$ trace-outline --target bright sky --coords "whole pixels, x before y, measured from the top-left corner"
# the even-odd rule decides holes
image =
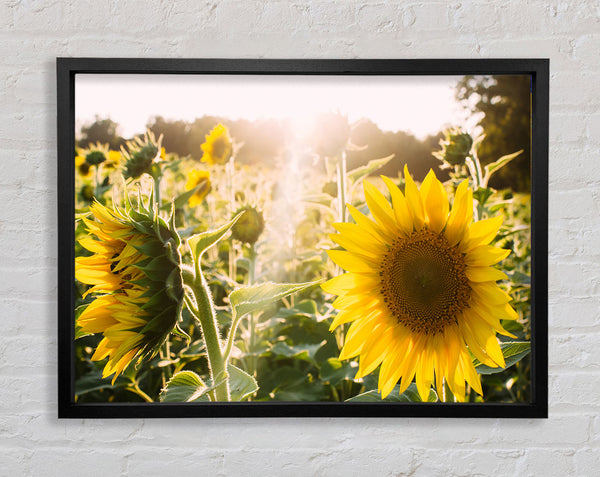
[[[205,115],[223,116],[230,119],[289,118],[301,124],[321,113],[336,112],[347,115],[350,122],[365,118],[372,120],[383,130],[409,132],[422,139],[429,134],[434,134],[446,127],[465,125],[465,114],[454,98],[454,88],[460,76],[280,76],[182,75],[132,75],[78,74],[76,78],[76,127],[93,122],[96,115],[102,118],[109,118],[121,125],[120,134],[126,137],[142,132],[152,116],[161,115],[166,119],[191,121]]]

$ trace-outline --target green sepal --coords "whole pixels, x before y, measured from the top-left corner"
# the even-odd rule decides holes
[[[163,289],[160,289],[153,295],[145,303],[140,306],[141,309],[146,311],[152,308],[157,307],[162,307],[163,303],[171,301],[168,298],[167,291]]]
[[[145,256],[154,258],[160,256],[165,255],[165,248],[164,244],[157,240],[150,240],[145,242],[141,245],[135,245],[130,243],[133,247]]]
[[[171,332],[172,333],[177,336],[185,340],[187,347],[191,343],[191,339],[190,335],[185,332],[180,326],[180,323],[178,322]]]
[[[243,214],[243,212],[235,216],[231,221],[215,230],[213,230],[201,233],[188,238],[187,241],[195,261],[199,260],[204,252],[223,238],[226,233],[230,230]]]
[[[165,288],[168,296],[173,300],[177,302],[181,300],[182,296],[182,282],[180,269],[176,268],[171,271],[165,282]]]
[[[142,265],[136,265],[136,268],[140,269],[150,280],[160,282],[164,282],[168,277],[170,273],[173,268],[173,264],[171,260],[164,256],[159,256],[161,257],[152,258],[148,264]]]

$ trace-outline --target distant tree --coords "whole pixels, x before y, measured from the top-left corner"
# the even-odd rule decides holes
[[[99,142],[103,144],[109,144],[110,148],[117,151],[125,141],[121,136],[117,134],[118,124],[110,119],[109,118],[101,119],[97,116],[92,124],[81,126],[81,134],[77,145],[85,148],[91,143]]]
[[[156,116],[147,124],[147,128],[153,132],[156,138],[163,134],[162,145],[165,149],[167,153],[175,153],[182,157],[191,154],[188,141],[190,128],[190,124],[182,120],[172,121],[166,120],[161,116]]]
[[[348,152],[348,168],[352,169],[366,163],[372,159],[385,157],[394,153],[394,158],[385,166],[375,173],[396,177],[406,164],[416,180],[422,181],[430,168],[438,169],[439,161],[431,153],[439,148],[439,139],[442,135],[430,136],[422,141],[410,134],[402,131],[393,132],[383,131],[375,124],[368,120],[363,120],[353,128],[351,135],[351,142],[358,146],[367,146],[365,150]],[[441,180],[446,180],[447,174],[443,171],[435,171]]]
[[[477,125],[481,126],[486,136],[478,150],[481,161],[485,164],[492,162],[502,156],[522,149],[525,151],[509,165],[498,172],[492,179],[490,185],[496,188],[511,188],[518,191],[530,191],[530,165],[531,161],[530,140],[530,120],[531,116],[530,99],[530,77],[525,75],[498,75],[496,76],[465,76],[457,85],[456,98],[463,103],[464,107],[475,113],[485,114]]]

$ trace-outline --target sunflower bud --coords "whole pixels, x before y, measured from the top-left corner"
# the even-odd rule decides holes
[[[106,156],[103,151],[96,149],[91,151],[86,155],[85,159],[88,164],[97,166],[98,165],[106,161]]]
[[[151,174],[154,161],[159,158],[161,149],[160,144],[160,138],[157,144],[152,133],[148,131],[143,139],[138,137],[134,140],[127,143],[128,152],[123,151],[123,156],[125,159],[123,176],[124,175],[125,179],[131,178],[136,179],[145,173]]]
[[[82,283],[92,285],[83,296],[91,294],[96,297],[78,317],[77,324],[83,333],[101,333],[103,337],[92,357],[95,362],[109,357],[103,372],[103,378],[114,374],[113,383],[132,361],[154,355],[176,325],[180,315],[183,290],[180,268],[181,259],[178,249],[180,242],[177,232],[143,206],[127,211],[107,208],[95,201],[90,207],[91,216],[83,218],[89,236],[79,240],[82,246],[93,253],[90,257],[76,257],[76,279]]]
[[[94,189],[91,185],[87,184],[84,184],[80,190],[80,195],[83,200],[87,202],[92,202],[94,197]]]
[[[443,161],[454,166],[464,164],[465,160],[470,153],[473,142],[472,137],[459,128],[454,128],[444,131],[444,139],[440,140],[440,145],[443,149],[434,153],[434,156]]]
[[[262,213],[254,207],[248,205],[241,208],[235,212],[234,216],[241,212],[245,212],[232,227],[232,238],[244,243],[253,244],[256,242],[264,230],[265,225]]]

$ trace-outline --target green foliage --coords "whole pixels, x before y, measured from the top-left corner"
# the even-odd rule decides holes
[[[524,151],[514,162],[510,168],[503,168],[492,180],[490,185],[495,188],[510,188],[519,192],[527,192],[530,188],[530,169],[531,153],[530,149],[531,121],[530,97],[531,77],[526,75],[498,75],[494,76],[466,76],[457,84],[456,96],[466,108],[477,114],[483,113],[478,124],[485,133],[485,137],[478,149],[478,155],[484,164],[488,164],[503,156],[519,150]]]
[[[79,402],[119,402],[149,400],[168,402],[214,401],[216,388],[228,378],[231,400],[257,401],[295,401],[382,402],[377,389],[377,371],[357,380],[358,359],[338,360],[347,325],[331,333],[330,325],[337,312],[331,305],[333,298],[314,285],[341,272],[327,257],[326,250],[335,247],[329,236],[334,230],[331,224],[345,218],[335,172],[341,170],[340,158],[314,162],[316,154],[286,143],[286,125],[279,121],[226,121],[237,149],[234,165],[209,168],[212,189],[204,201],[193,207],[188,203],[195,190],[184,190],[191,170],[206,167],[198,162],[204,137],[222,118],[204,116],[191,123],[154,118],[149,126],[157,138],[162,134],[167,157],[157,158],[158,149],[152,151],[152,165],[158,167],[159,182],[145,174],[130,180],[134,185],[128,186],[134,202],[137,186],[146,201],[157,182],[163,201],[152,211],[164,218],[173,209],[172,222],[187,247],[169,244],[181,254],[183,264],[197,263],[203,272],[214,308],[220,344],[229,361],[226,368],[212,380],[207,357],[207,342],[198,322],[186,307],[181,311],[179,323],[158,355],[147,361],[132,365],[111,385],[111,378],[101,379],[103,363],[90,360],[103,336],[78,333],[75,345],[76,392]],[[484,390],[483,399],[472,390],[466,399],[471,402],[526,402],[530,397],[529,355],[530,323],[530,199],[504,171],[519,170],[518,163],[529,151],[501,156],[521,148],[510,143],[502,153],[493,153],[482,173],[494,174],[490,187],[482,186],[474,192],[481,218],[502,214],[505,220],[494,243],[512,252],[500,265],[509,277],[500,286],[511,295],[519,320],[501,323],[518,340],[501,343],[507,368],[488,368],[476,362]],[[439,149],[440,134],[421,141],[406,133],[381,131],[375,124],[365,121],[351,127],[346,145],[347,165],[345,200],[368,214],[361,182],[366,177],[387,196],[386,187],[377,175],[386,174],[402,187],[396,175],[405,162],[419,182],[432,167],[441,180],[445,178],[432,152]],[[240,215],[229,221],[233,213],[251,202],[264,212],[264,230],[253,244],[241,243],[228,235]],[[97,185],[93,178],[77,176],[78,192],[86,185],[99,195],[103,203],[122,205],[122,168],[109,171],[104,162]],[[421,402],[414,383],[401,396],[397,385],[384,402]],[[163,258],[143,264],[146,274],[168,282]],[[136,245],[152,259],[165,255],[164,246]],[[76,306],[85,307],[91,298],[83,299],[84,285],[76,283]],[[340,126],[339,137],[328,145],[339,151],[348,132]],[[78,211],[85,212],[89,202],[79,193],[76,204]],[[185,266],[182,272],[189,290],[193,267]],[[508,181],[506,190],[495,191],[496,177]],[[85,235],[85,228],[79,220],[75,233],[78,239]],[[75,255],[86,257],[89,253],[76,242]],[[445,184],[451,198],[457,181]],[[296,160],[293,170],[287,161],[293,151]],[[432,389],[429,402],[439,400]],[[140,222],[139,227],[152,227]]]
[[[400,387],[399,385],[395,386],[389,395],[382,399],[381,394],[375,390],[371,390],[360,394],[347,400],[349,402],[368,402],[372,403],[381,402],[387,402],[391,403],[396,402],[423,402],[419,395],[416,384],[412,383],[408,387],[402,394],[399,393]],[[432,388],[428,397],[427,402],[436,402],[439,398]]]
[[[476,358],[474,361],[474,365],[478,373],[486,375],[499,373],[519,362],[522,359],[529,354],[531,350],[531,346],[530,342],[505,342],[500,345],[505,361],[505,368],[494,368],[481,364]]]
[[[262,309],[267,305],[273,302],[281,299],[293,293],[297,293],[316,284],[314,282],[298,284],[291,284],[269,283],[270,282],[248,287],[243,287],[234,291],[229,295],[229,299],[234,311],[235,316],[239,319],[245,315]]]
[[[253,377],[244,371],[233,365],[228,365],[228,371],[230,378],[230,388],[232,401],[241,401],[255,393],[258,389],[258,385]]]
[[[208,396],[210,389],[197,374],[191,371],[182,371],[175,374],[170,380],[165,388],[160,395],[160,402],[204,402],[209,401]]]

